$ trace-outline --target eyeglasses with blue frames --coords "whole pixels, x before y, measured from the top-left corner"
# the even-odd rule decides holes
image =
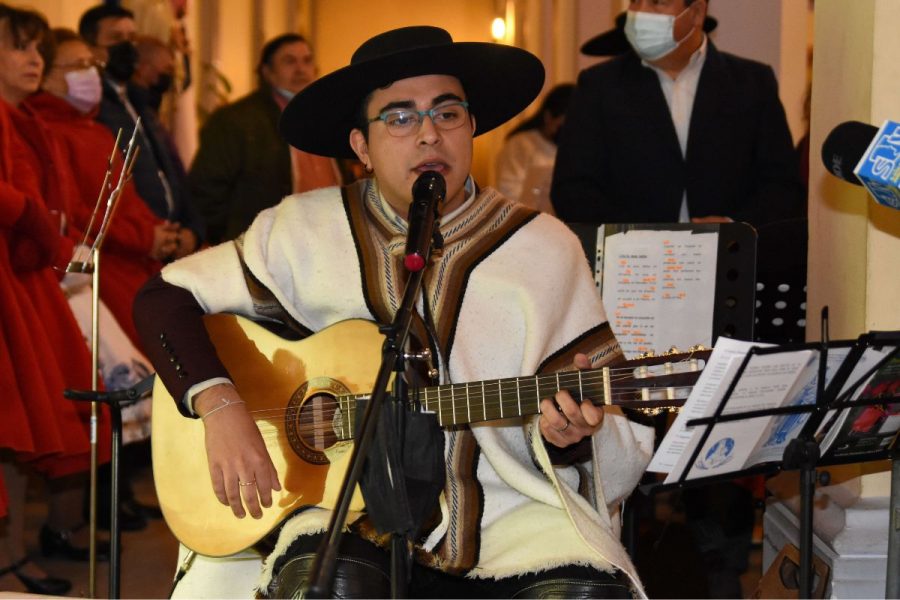
[[[396,137],[402,137],[410,135],[418,130],[426,116],[430,117],[435,127],[441,130],[451,130],[462,126],[466,119],[469,104],[465,101],[459,101],[440,105],[429,110],[421,111],[413,109],[393,109],[387,110],[375,117],[368,120],[369,124],[381,120],[385,125],[389,134]]]

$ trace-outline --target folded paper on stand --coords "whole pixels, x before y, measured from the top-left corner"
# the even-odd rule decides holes
[[[762,463],[780,461],[789,442],[798,435],[809,417],[809,413],[763,416],[715,424],[692,465],[688,464],[709,425],[687,427],[686,422],[695,419],[713,416],[733,381],[750,348],[770,345],[720,338],[703,372],[686,403],[661,444],[648,469],[655,472],[668,473],[665,483],[677,482],[690,465],[686,479],[704,478],[743,470]],[[774,353],[752,354],[721,414],[729,414],[814,403],[818,382],[819,352],[815,347]],[[850,346],[830,348],[826,360],[826,386],[850,352]],[[873,350],[863,354],[868,368],[855,368],[844,387],[850,387],[887,352]]]

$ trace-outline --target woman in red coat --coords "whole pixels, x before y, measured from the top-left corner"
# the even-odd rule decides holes
[[[72,208],[73,224],[82,230],[86,228],[104,177],[109,155],[116,142],[106,127],[94,120],[101,96],[101,84],[91,51],[85,42],[73,31],[58,28],[52,32],[54,43],[41,48],[46,66],[41,92],[28,98],[25,105],[47,123],[60,143],[66,162],[71,166],[77,191]],[[103,248],[101,297],[134,344],[140,347],[131,316],[131,307],[137,290],[162,267],[162,261],[172,256],[177,248],[178,225],[155,217],[137,193],[132,182],[125,185]],[[116,175],[121,164],[121,153],[117,153]]]
[[[75,480],[88,469],[90,447],[84,408],[62,397],[63,388],[90,388],[91,357],[59,285],[56,267],[63,269],[72,256],[73,241],[60,233],[66,225],[71,188],[53,144],[40,122],[21,109],[24,99],[38,88],[44,63],[36,48],[47,31],[46,22],[39,15],[0,4],[0,207],[0,319],[2,375],[0,442],[4,481],[9,496],[5,527],[0,528],[0,573],[15,575],[29,591],[47,594],[59,594],[67,592],[70,582],[48,576],[27,558],[23,534],[26,477],[21,466],[28,465],[47,477],[51,491],[47,533],[56,536],[41,545],[47,551],[62,547],[51,542],[61,542],[73,549],[64,533],[79,524],[82,488]],[[108,451],[108,419],[102,417],[99,447]]]

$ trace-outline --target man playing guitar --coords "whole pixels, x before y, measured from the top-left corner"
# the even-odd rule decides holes
[[[413,330],[431,347],[442,384],[538,375],[613,364],[623,360],[577,238],[560,221],[503,198],[494,189],[478,187],[470,175],[474,136],[497,127],[524,109],[541,90],[545,71],[536,57],[520,49],[497,44],[453,42],[448,33],[436,27],[411,27],[385,32],[363,43],[348,65],[314,82],[292,100],[282,116],[281,132],[293,146],[318,155],[358,158],[374,176],[343,188],[329,188],[289,197],[265,212],[237,239],[174,262],[144,288],[135,305],[135,320],[158,374],[184,416],[202,419],[211,481],[210,491],[239,518],[263,516],[281,498],[283,484],[258,426],[204,328],[203,314],[228,313],[281,324],[306,337],[350,318],[390,323],[405,285],[404,246],[412,185],[425,171],[437,171],[447,183],[440,221],[443,249],[431,257]],[[542,399],[539,416],[506,418],[450,428],[444,435],[446,485],[433,519],[414,545],[415,564],[409,578],[409,597],[512,597],[524,593],[548,597],[629,597],[643,594],[636,572],[618,538],[618,506],[636,484],[650,456],[650,434],[612,410],[577,401],[564,389]],[[265,563],[261,592],[280,597],[302,593],[310,563],[329,512],[319,508],[300,511],[281,527],[276,553]],[[387,554],[363,513],[354,513],[339,556],[335,593],[342,597],[386,597],[390,592]],[[346,348],[346,361],[354,361],[353,348]]]

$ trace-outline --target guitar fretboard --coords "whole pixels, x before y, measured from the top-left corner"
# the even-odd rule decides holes
[[[611,404],[609,368],[557,373],[547,375],[509,378],[505,379],[433,386],[417,389],[417,399],[424,411],[435,414],[441,427],[449,427],[483,421],[503,419],[540,413],[540,400],[551,397],[559,390],[568,390],[576,401],[591,397],[595,404]],[[335,432],[341,440],[352,439],[352,426],[358,400],[368,400],[370,394],[338,396],[340,412],[335,418]]]

